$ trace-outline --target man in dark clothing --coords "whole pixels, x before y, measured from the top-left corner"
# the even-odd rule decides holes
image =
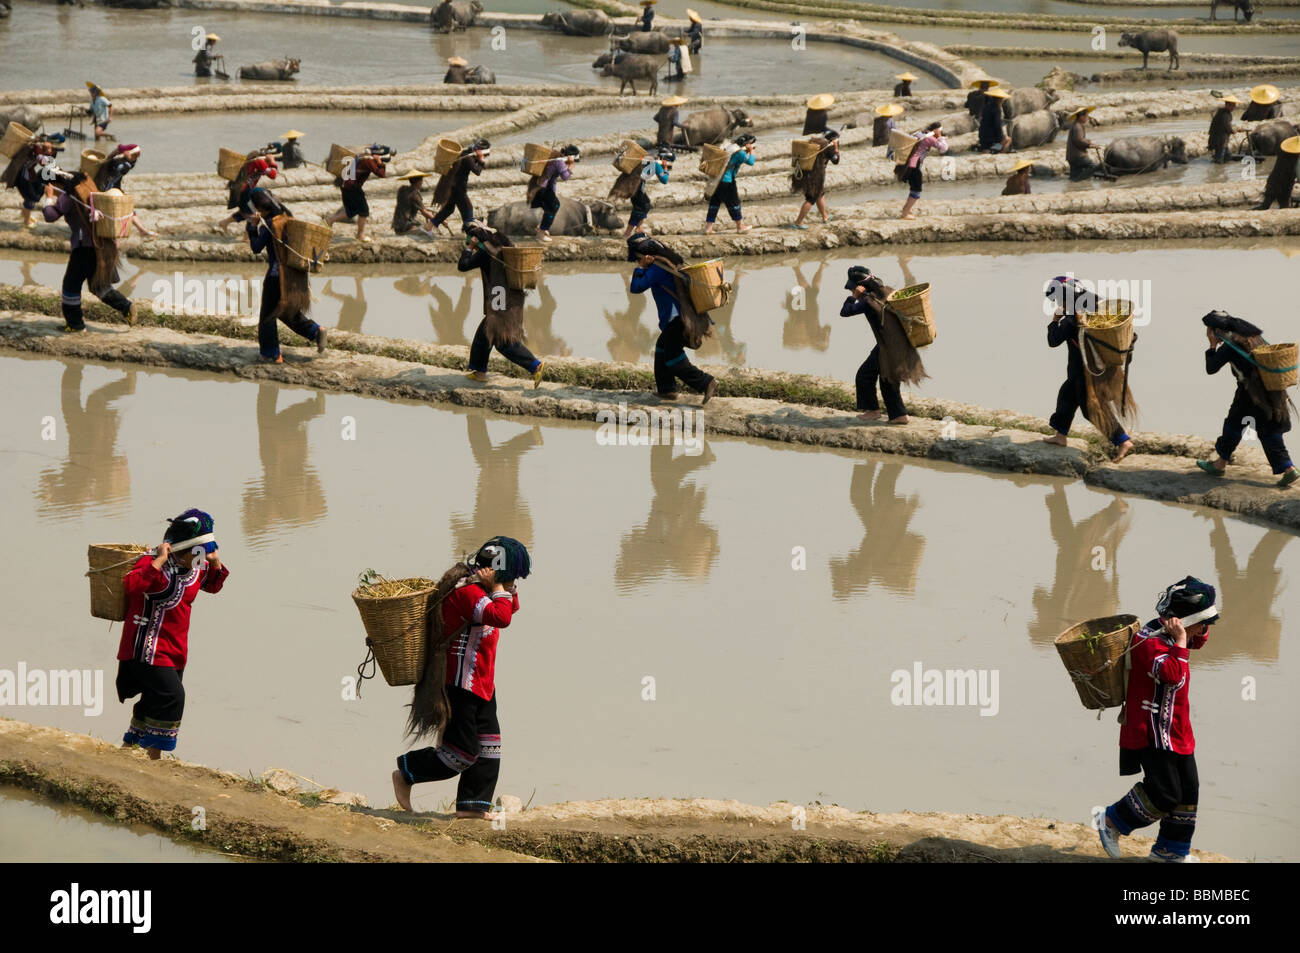
[[[895,76],[899,81],[893,89],[893,95],[895,98],[906,97],[910,97],[912,93],[911,85],[918,77],[906,71]]]
[[[687,13],[691,26],[688,28],[687,35],[689,43],[688,49],[691,54],[699,54],[702,48],[702,36],[703,32],[702,19],[698,13],[688,8]]]
[[[279,155],[279,163],[282,168],[287,169],[299,168],[307,163],[299,142],[302,132],[292,129],[284,134],[282,142],[274,143],[275,150]]]
[[[907,424],[910,419],[901,396],[899,382],[887,380],[880,372],[880,341],[884,311],[884,302],[887,292],[882,282],[863,266],[850,267],[845,289],[852,292],[841,307],[841,317],[864,315],[878,341],[859,369],[855,379],[856,405],[863,420],[878,420],[882,417],[876,391],[877,381],[885,404],[885,414],[890,424]]]
[[[1297,177],[1297,163],[1300,159],[1300,135],[1285,140],[1281,143],[1272,168],[1267,179],[1261,204],[1256,206],[1256,210],[1267,210],[1275,201],[1280,209],[1292,208],[1292,195]]]
[[[1090,150],[1094,148],[1094,143],[1086,137],[1085,128],[1090,121],[1089,116],[1094,107],[1083,107],[1070,115],[1073,120],[1067,136],[1066,157],[1070,172],[1070,181],[1079,181],[1094,177],[1101,169],[1100,164],[1090,157]]]
[[[1222,98],[1223,105],[1214,113],[1210,124],[1208,140],[1208,150],[1212,157],[1212,161],[1217,164],[1224,164],[1228,159],[1229,141],[1233,128],[1232,120],[1234,106],[1239,105],[1241,101],[1229,93]]]
[[[653,7],[657,0],[642,0],[643,13],[640,19],[640,27],[642,32],[651,32],[653,21],[655,15]]]
[[[434,197],[440,208],[430,223],[432,230],[442,226],[452,230],[444,224],[453,209],[459,211],[463,225],[474,220],[474,211],[468,195],[469,174],[481,175],[485,167],[485,160],[490,153],[490,143],[485,139],[480,138],[462,152],[452,169],[441,177],[435,189]]]
[[[1011,141],[1004,131],[1003,118],[1003,105],[1008,96],[1005,92],[997,88],[992,88],[985,93],[978,133],[977,151],[999,153],[1009,147]]]
[[[638,262],[630,283],[630,292],[638,294],[650,291],[655,301],[661,333],[655,345],[654,371],[658,396],[665,400],[675,400],[677,396],[676,379],[704,395],[702,406],[711,400],[716,390],[716,379],[692,365],[685,352],[688,342],[680,305],[678,285],[674,276],[657,258],[681,261],[680,256],[641,233],[634,233],[628,241],[628,260]]]
[[[1282,105],[1279,100],[1280,94],[1278,88],[1270,84],[1261,84],[1252,89],[1250,95],[1251,102],[1247,106],[1242,115],[1242,120],[1247,122],[1264,121],[1282,117]]]
[[[341,190],[343,208],[325,220],[331,224],[346,220],[350,222],[355,218],[357,225],[356,239],[364,243],[369,243],[373,240],[364,233],[369,215],[368,202],[364,194],[364,184],[372,174],[383,178],[385,174],[384,158],[378,152],[378,147],[372,147],[370,151],[346,161],[342,172],[336,181]]]

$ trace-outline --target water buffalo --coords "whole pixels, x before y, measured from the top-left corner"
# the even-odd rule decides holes
[[[953,137],[973,132],[978,129],[978,118],[964,111],[963,112],[946,115],[941,118],[942,129],[946,137]]]
[[[1278,154],[1280,144],[1283,140],[1300,134],[1300,127],[1285,119],[1275,119],[1262,122],[1255,126],[1249,133],[1249,139],[1252,150],[1256,155],[1265,156],[1274,156]]]
[[[634,96],[636,95],[635,80],[646,80],[649,84],[648,95],[656,95],[658,90],[658,71],[666,64],[666,57],[647,54],[628,53],[620,51],[610,55],[609,59],[604,65],[602,75],[620,78],[619,96],[623,94],[625,87],[630,87]]]
[[[1239,11],[1243,14],[1246,22],[1251,22],[1254,12],[1252,0],[1211,0],[1211,20],[1217,19],[1216,13],[1217,7],[1221,2],[1230,4],[1233,8],[1234,16],[1234,23],[1237,22]]]
[[[1003,104],[1004,116],[1009,119],[1047,109],[1060,98],[1056,91],[1033,87],[1020,87],[1011,91],[1009,98]]]
[[[542,20],[543,25],[554,27],[564,34],[574,36],[607,36],[613,31],[613,22],[603,10],[584,10],[580,9],[557,13],[553,12],[544,14]]]
[[[7,128],[9,122],[17,122],[31,130],[35,131],[40,128],[41,122],[39,115],[32,107],[23,105],[0,107],[0,130]]]
[[[430,23],[432,28],[440,32],[448,33],[458,30],[463,30],[474,23],[478,15],[482,13],[484,8],[480,0],[443,0],[440,4],[430,9]]]
[[[0,0],[0,20],[10,17],[11,11],[9,0]]]
[[[612,48],[626,52],[646,54],[666,54],[671,44],[667,35],[658,31],[638,32],[625,36],[615,36],[611,38]]]
[[[1116,139],[1107,146],[1102,159],[1106,172],[1116,175],[1138,174],[1165,168],[1169,162],[1182,165],[1187,163],[1185,143],[1179,137],[1135,136]]]
[[[585,236],[596,230],[608,230],[623,229],[624,222],[611,203],[597,200],[583,202],[561,197],[559,210],[549,232],[554,236]],[[489,227],[514,235],[534,234],[539,227],[542,211],[528,206],[527,202],[514,202],[495,209],[489,213],[487,221]]]
[[[737,128],[752,126],[752,122],[743,110],[717,107],[710,109],[692,113],[683,121],[689,132],[689,143],[684,139],[681,130],[675,132],[675,143],[697,146],[707,143],[718,144],[731,137]]]
[[[1149,54],[1153,52],[1168,52],[1170,57],[1169,70],[1180,68],[1177,44],[1178,38],[1175,31],[1166,29],[1145,30],[1139,33],[1123,33],[1118,45],[1122,47],[1128,46],[1141,52],[1143,56],[1142,70],[1147,70]]]
[[[1042,109],[1015,117],[1009,124],[1008,133],[1011,138],[1011,149],[1016,150],[1030,148],[1052,142],[1061,128],[1057,117],[1050,109]]]
[[[443,79],[444,84],[473,85],[496,85],[496,79],[493,71],[481,65],[465,66],[451,65],[448,69]]]
[[[166,8],[171,6],[170,0],[100,0],[104,6],[129,9],[145,9]]]
[[[275,61],[268,61],[252,65],[239,67],[237,75],[239,79],[262,80],[290,80],[299,71],[300,59],[294,58],[286,58]]]

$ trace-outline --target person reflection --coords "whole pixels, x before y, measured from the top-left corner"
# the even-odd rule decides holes
[[[556,335],[552,328],[552,324],[557,308],[558,302],[546,282],[538,282],[539,306],[526,309],[525,314],[527,337],[530,347],[541,353],[553,356],[567,356],[572,354],[572,350],[564,339]]]
[[[472,413],[466,415],[468,440],[473,458],[479,470],[476,486],[475,506],[471,515],[452,514],[450,522],[456,554],[474,553],[485,540],[497,534],[524,540],[533,540],[533,526],[529,506],[522,496],[520,485],[520,466],[522,456],[528,451],[543,444],[542,429],[535,425],[494,446],[488,431],[488,420],[484,414]]]
[[[361,333],[363,321],[367,311],[367,304],[365,299],[363,278],[356,275],[353,279],[355,287],[355,295],[346,295],[333,289],[336,278],[328,280],[322,290],[323,295],[337,299],[340,304],[337,325],[337,329],[351,333]]]
[[[1240,570],[1222,515],[1213,515],[1210,537],[1215,563],[1215,578],[1219,591],[1219,600],[1227,626],[1220,638],[1214,631],[1200,654],[1207,659],[1223,659],[1236,655],[1247,655],[1256,660],[1277,661],[1283,623],[1276,611],[1283,582],[1283,572],[1275,566],[1283,550],[1293,537],[1289,533],[1267,530],[1249,555],[1244,569]]]
[[[909,524],[920,504],[920,495],[901,496],[897,491],[897,482],[904,469],[902,463],[867,461],[855,465],[851,476],[850,501],[862,524],[864,533],[861,545],[849,555],[832,557],[830,563],[832,594],[837,601],[868,591],[874,581],[891,591],[909,595],[914,591],[926,540],[922,535],[909,529]]]
[[[787,296],[786,308],[788,316],[783,326],[782,344],[787,349],[809,348],[820,351],[828,350],[832,327],[821,324],[818,300],[821,282],[827,263],[824,259],[817,268],[811,281],[805,278],[798,263],[793,266],[797,285]]]
[[[130,473],[126,456],[117,452],[116,446],[121,423],[119,411],[109,406],[116,400],[135,393],[136,371],[128,371],[122,378],[103,385],[87,395],[84,410],[80,399],[84,365],[76,363],[65,365],[61,380],[61,408],[68,449],[66,461],[60,467],[43,470],[39,477],[40,511],[89,504],[103,504],[128,497],[130,488]]]
[[[648,296],[630,292],[630,272],[624,272],[621,276],[625,287],[627,308],[619,313],[606,308],[603,315],[613,334],[607,344],[607,348],[612,359],[621,362],[636,363],[653,354],[654,344],[658,334],[657,325],[648,326],[642,322]]]
[[[326,504],[319,478],[309,459],[308,423],[325,413],[325,395],[320,393],[276,411],[281,388],[276,383],[262,382],[259,386],[256,402],[259,454],[263,475],[259,482],[249,481],[245,484],[242,503],[242,525],[244,533],[254,545],[271,536],[276,523],[294,526],[312,524],[326,515]]]
[[[650,475],[653,494],[649,515],[644,523],[623,535],[614,570],[614,583],[620,591],[634,590],[645,582],[670,574],[703,581],[707,578],[720,552],[719,533],[715,526],[703,519],[703,511],[707,501],[707,489],[685,479],[698,468],[709,466],[716,458],[705,440],[701,446],[702,452],[693,455],[673,446],[671,439],[649,447]]]
[[[430,282],[429,294],[434,300],[433,304],[428,305],[431,322],[433,326],[435,343],[442,345],[455,345],[468,347],[469,343],[465,333],[465,324],[470,312],[474,287],[472,273],[467,273],[457,300],[453,306],[450,296],[437,284]]]
[[[1066,489],[1059,482],[1046,497],[1050,534],[1058,547],[1054,583],[1050,589],[1036,585],[1032,598],[1035,614],[1029,630],[1031,642],[1050,646],[1058,634],[1076,623],[1092,618],[1104,617],[1124,611],[1119,602],[1119,582],[1116,554],[1130,526],[1131,516],[1128,503],[1116,495],[1105,508],[1076,524],[1071,518]],[[1138,615],[1143,624],[1147,621],[1144,608]]]

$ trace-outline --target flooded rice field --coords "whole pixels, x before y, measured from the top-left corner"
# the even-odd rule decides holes
[[[1089,30],[1069,31],[1010,30],[955,27],[932,27],[907,24],[881,24],[877,27],[910,40],[931,42],[941,46],[962,45],[1033,49],[1056,48],[1086,51],[1092,50],[1093,36]],[[1293,33],[1253,33],[1247,34],[1187,34],[1179,37],[1179,52],[1243,55],[1295,56],[1300,45],[1300,35]],[[1044,74],[1050,67],[1052,61],[1048,59]],[[1107,42],[1118,44],[1117,36]],[[1063,68],[1073,69],[1063,62]]]
[[[601,796],[721,796],[759,804],[782,798],[862,809],[1010,813],[1084,821],[1126,785],[1115,773],[1115,724],[1083,711],[1050,642],[1071,621],[1119,608],[1146,616],[1172,570],[1216,578],[1225,617],[1196,661],[1197,754],[1203,781],[1197,846],[1242,858],[1300,860],[1300,776],[1259,724],[1293,724],[1297,717],[1295,637],[1284,634],[1297,604],[1300,553],[1291,536],[1189,508],[1122,499],[1062,481],[1004,476],[888,458],[706,438],[698,448],[600,446],[593,425],[528,422],[200,375],[3,356],[0,367],[12,396],[0,432],[7,531],[24,544],[0,552],[0,571],[28,582],[11,593],[0,635],[0,667],[105,667],[110,685],[118,627],[88,617],[81,568],[87,541],[153,538],[161,515],[193,504],[211,511],[230,579],[220,596],[202,596],[195,608],[179,756],[243,774],[279,765],[386,805],[409,692],[368,681],[359,701],[342,701],[341,686],[364,656],[361,626],[348,596],[361,569],[427,575],[496,532],[530,541],[535,571],[521,586],[521,614],[502,639],[497,681],[505,750],[499,791],[544,803]],[[996,671],[998,690],[982,708],[893,705],[893,674],[916,666]],[[16,710],[24,719],[114,740],[126,725],[127,709],[110,701],[99,718],[60,708]],[[452,794],[447,784],[417,788],[416,808],[436,809]],[[193,406],[213,409],[200,436],[189,424]],[[1240,700],[1245,677],[1258,681],[1258,701]],[[39,439],[44,417],[58,421],[57,440]],[[792,569],[795,547],[806,548],[807,570]],[[352,418],[357,439],[342,439],[341,422]],[[645,678],[654,679],[654,701],[642,700]]]
[[[122,825],[104,819],[86,810],[65,804],[53,804],[20,789],[0,787],[0,862],[10,863],[105,862],[224,862],[232,859],[218,853],[185,846],[147,829]]]
[[[862,319],[839,317],[846,267],[864,262],[893,286],[931,281],[940,337],[922,353],[931,378],[915,393],[1048,417],[1064,373],[1065,351],[1047,347],[1041,288],[1050,277],[1069,271],[1089,281],[1124,281],[1135,301],[1148,307],[1149,323],[1141,326],[1131,382],[1142,412],[1138,429],[1215,437],[1233,393],[1229,374],[1203,375],[1204,332],[1199,320],[1209,309],[1226,308],[1282,337],[1291,329],[1269,306],[1244,306],[1231,287],[1255,288],[1262,301],[1284,294],[1283,275],[1295,267],[1291,242],[1279,238],[1229,250],[1206,243],[1169,242],[1155,248],[1116,242],[1036,247],[960,245],[838,250],[817,256],[734,259],[736,294],[732,302],[712,314],[718,327],[697,355],[702,363],[816,374],[850,381],[871,345],[870,331]],[[483,313],[479,282],[443,265],[330,265],[330,274],[312,277],[313,316],[329,328],[452,345],[467,345]],[[610,263],[550,263],[542,291],[530,293],[524,317],[530,346],[537,354],[651,363],[657,331],[653,308],[644,296],[628,296],[629,267]],[[124,269],[123,292],[148,302],[173,281],[179,267],[186,277],[262,277],[265,267],[134,262]],[[25,255],[0,263],[0,282],[57,286],[65,263],[50,256]],[[1179,388],[1176,402],[1163,396],[1162,377],[1170,367],[1197,385]],[[1217,295],[1213,286],[1186,280],[1189,274],[1221,274],[1230,287]],[[970,354],[986,354],[994,343],[1000,356],[996,365],[970,361]]]

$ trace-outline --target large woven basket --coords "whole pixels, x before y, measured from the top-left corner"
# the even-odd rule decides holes
[[[1300,352],[1296,342],[1260,346],[1250,353],[1259,366],[1262,379],[1266,388],[1271,391],[1282,391],[1298,383],[1298,360]]]
[[[553,159],[558,157],[558,153],[549,147],[530,143],[524,146],[524,157],[522,163],[522,170],[530,176],[539,176],[544,173],[547,165]]]
[[[94,150],[82,150],[80,158],[80,171],[89,178],[93,179],[97,174],[99,169],[107,158],[105,154]]]
[[[692,304],[697,312],[704,313],[723,306],[728,300],[731,288],[724,280],[722,259],[718,258],[684,267],[682,271],[688,277]]]
[[[415,685],[423,673],[426,653],[428,613],[436,585],[432,580],[418,578],[397,580],[417,590],[411,594],[386,598],[372,598],[360,595],[361,587],[353,591],[352,597],[361,616],[366,635],[366,640],[387,683],[395,687]]]
[[[1109,301],[1099,301],[1095,312],[1084,315],[1084,336],[1091,344],[1091,350],[1102,363],[1111,366],[1121,366],[1125,364],[1135,338],[1132,303],[1125,300],[1118,299]]]
[[[629,173],[637,171],[648,154],[639,144],[631,140],[624,140],[617,151],[613,163],[620,172]]]
[[[325,165],[327,173],[336,176],[341,176],[348,160],[356,158],[356,149],[332,143]]]
[[[10,121],[4,134],[0,139],[0,154],[11,158],[17,151],[34,137],[35,133],[18,122]]]
[[[91,206],[103,216],[94,222],[96,235],[102,238],[121,239],[127,236],[134,207],[134,196],[125,194],[115,189],[107,192],[95,192],[91,197]]]
[[[245,154],[224,148],[219,148],[219,155],[217,167],[218,175],[228,181],[234,181],[238,176],[247,158]]]
[[[91,616],[111,621],[125,621],[127,600],[124,584],[124,577],[141,555],[149,551],[149,547],[142,544],[93,544],[88,547],[88,570],[86,574],[89,580]]]
[[[501,249],[506,275],[507,286],[515,290],[523,290],[536,288],[539,280],[544,250],[542,246],[509,246]]]
[[[436,148],[434,162],[434,172],[440,175],[445,174],[453,168],[460,156],[462,149],[459,143],[454,140],[445,138],[439,140]]]
[[[300,271],[318,272],[322,262],[327,259],[329,246],[332,236],[332,226],[295,218],[291,218],[284,225],[283,240],[289,251],[283,264]]]
[[[791,142],[793,163],[802,171],[811,171],[814,167],[817,157],[821,150],[821,145],[809,139],[796,139]]]
[[[892,311],[896,314],[912,346],[919,348],[931,344],[938,337],[931,302],[930,286],[928,282],[895,290],[887,297],[887,303]]]
[[[905,164],[908,160],[913,149],[919,140],[909,134],[895,130],[891,130],[889,136],[889,148],[893,150],[893,163],[898,164]]]
[[[699,171],[710,179],[718,178],[725,171],[728,155],[725,149],[708,143],[701,145],[701,159],[699,165]]]
[[[1088,620],[1072,626],[1056,637],[1055,646],[1085,708],[1095,710],[1123,705],[1126,689],[1126,676],[1124,658],[1133,636],[1139,628],[1138,617],[1131,615],[1116,615]]]

